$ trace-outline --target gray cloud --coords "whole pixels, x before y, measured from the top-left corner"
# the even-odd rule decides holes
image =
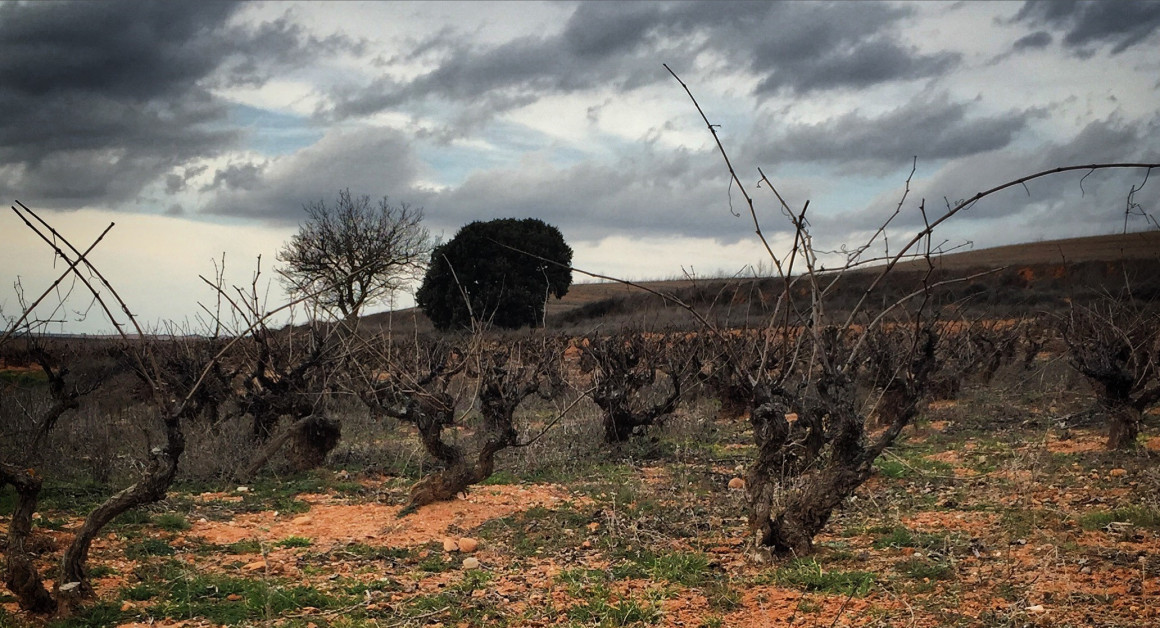
[[[244,163],[246,164],[231,164],[224,169],[217,170],[212,182],[201,188],[202,192],[224,188],[230,190],[253,190],[261,184],[261,177],[265,164]]]
[[[559,227],[569,240],[595,241],[610,236],[683,236],[711,238],[729,244],[753,234],[749,224],[730,214],[728,176],[717,153],[680,151],[627,156],[610,163],[585,162],[564,168],[545,167],[514,170],[500,169],[474,174],[457,188],[433,196],[426,201],[427,218],[450,234],[467,221],[509,217],[536,217]]]
[[[319,115],[342,118],[362,116],[431,98],[468,105],[483,100],[491,115],[525,103],[527,95],[565,94],[596,87],[625,91],[670,79],[660,66],[663,61],[678,69],[691,67],[705,54],[727,59],[731,72],[749,72],[759,77],[758,94],[864,87],[885,82],[926,78],[953,68],[960,60],[956,53],[921,54],[899,40],[900,21],[911,11],[879,3],[788,3],[703,1],[667,3],[579,3],[561,33],[549,36],[528,36],[485,48],[469,46],[458,32],[443,30],[421,44],[422,49],[438,51],[438,67],[407,82],[386,74],[363,86],[348,86],[334,92],[335,105]]]
[[[951,204],[1016,178],[1063,166],[1105,163],[1160,162],[1160,148],[1146,140],[1160,132],[1159,116],[1148,121],[1128,122],[1115,118],[1091,122],[1071,138],[1042,146],[996,151],[974,155],[950,162],[929,177],[914,182],[905,211],[893,224],[898,228],[917,228],[923,219],[917,209],[919,202],[925,199],[928,216],[938,217]],[[1023,229],[989,233],[991,240],[982,244],[989,246],[1027,239],[1029,232],[1050,237],[1064,237],[1104,232],[1119,224],[1129,190],[1143,181],[1143,170],[1098,170],[1086,176],[1083,170],[1047,177],[997,193],[954,217],[948,226],[970,223],[984,224],[1023,215],[1028,222]],[[822,222],[830,231],[872,230],[893,211],[900,197],[902,186],[880,195],[858,211],[828,218]],[[1160,186],[1148,185],[1136,198],[1153,216],[1160,208]]]
[[[172,195],[187,189],[189,181],[207,170],[209,166],[201,165],[199,166],[185,168],[181,174],[173,173],[167,174],[165,178],[166,184],[166,193]]]
[[[1050,45],[1053,40],[1052,35],[1045,31],[1037,31],[1019,39],[1013,44],[1012,48],[1017,51],[1031,49],[1041,49]]]
[[[219,190],[199,211],[207,214],[250,218],[273,224],[293,224],[302,220],[304,204],[324,199],[329,202],[338,190],[349,188],[353,194],[379,198],[387,194],[399,201],[421,206],[429,194],[414,186],[420,167],[408,139],[400,132],[387,129],[364,129],[356,131],[333,130],[315,144],[291,155],[273,159],[264,164],[234,164],[215,175],[215,185]]]
[[[1115,1],[1041,0],[1027,0],[1013,20],[1051,28],[1064,33],[1063,44],[1081,54],[1090,54],[1092,46],[1112,44],[1111,53],[1118,54],[1149,39],[1160,27],[1160,3],[1153,0]]]
[[[885,82],[929,77],[948,70],[959,63],[960,55],[954,53],[920,54],[912,47],[905,46],[897,40],[897,22],[909,13],[906,9],[875,3],[849,3],[836,6],[818,6],[806,3],[788,3],[763,24],[769,35],[760,39],[751,66],[754,71],[765,76],[756,89],[759,93],[787,90],[798,93],[834,88],[858,88]]]
[[[227,106],[209,91],[214,84],[260,84],[273,71],[304,58],[317,47],[325,51],[352,44],[343,40],[319,41],[306,36],[299,28],[280,21],[244,27],[229,25],[238,6],[235,2],[154,2],[0,3],[0,168],[0,185],[46,206],[73,207],[82,204],[116,204],[135,197],[145,186],[195,158],[212,155],[237,142],[241,136],[226,124]],[[167,192],[182,188],[182,181],[165,179]]]
[[[917,156],[921,161],[948,159],[999,149],[1009,145],[1035,112],[1014,112],[988,117],[970,117],[968,104],[954,102],[944,93],[933,97],[921,96],[894,110],[875,118],[869,118],[855,111],[815,124],[801,124],[789,127],[772,137],[754,136],[749,149],[758,163],[808,162],[816,161],[850,165],[877,173],[894,170]],[[757,124],[756,128],[780,128],[771,119]]]

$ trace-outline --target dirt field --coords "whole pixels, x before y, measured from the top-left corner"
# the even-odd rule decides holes
[[[969,390],[958,400],[933,403],[900,444],[877,462],[878,472],[832,520],[811,557],[773,560],[755,549],[745,524],[742,491],[726,488],[753,453],[744,422],[715,423],[711,406],[694,404],[651,440],[611,450],[596,448],[559,472],[514,469],[452,502],[433,505],[401,519],[397,515],[410,479],[337,468],[243,486],[180,486],[161,504],[110,525],[90,557],[100,600],[79,615],[54,626],[826,626],[1155,626],[1160,615],[1160,415],[1148,415],[1141,448],[1133,454],[1107,454],[1097,426],[1060,428],[1060,420],[1085,407],[1087,397],[1060,381],[1051,386],[1008,378],[1009,386]],[[36,522],[45,573],[79,518],[50,492]],[[0,626],[40,625],[17,610],[13,597],[0,594]]]

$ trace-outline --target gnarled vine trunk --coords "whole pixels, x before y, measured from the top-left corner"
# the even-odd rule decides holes
[[[18,497],[9,528],[7,546],[5,552],[7,558],[3,582],[16,597],[19,605],[24,610],[35,613],[50,613],[56,610],[58,604],[45,587],[25,545],[31,534],[32,516],[36,509],[42,482],[32,470],[20,469],[11,465],[0,463],[0,486],[11,484],[15,489]]]

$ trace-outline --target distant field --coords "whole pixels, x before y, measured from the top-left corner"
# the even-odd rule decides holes
[[[1117,260],[1147,260],[1160,261],[1160,230],[1136,233],[1105,235],[1027,243],[951,253],[936,258],[938,268],[945,271],[960,271],[972,269],[1015,267],[1011,272],[1017,272],[1018,268],[1049,266],[1057,268],[1064,265]],[[547,312],[549,321],[582,307],[605,302],[625,299],[643,294],[641,289],[614,282],[575,283],[562,299],[549,302]],[[430,328],[430,324],[417,309],[412,308],[392,313],[375,314],[366,318],[365,323],[386,326],[388,318],[393,318],[393,326],[401,331],[409,330],[416,326],[421,330]],[[697,286],[722,287],[726,279],[685,280],[633,282],[638,285],[666,293],[683,293]],[[897,272],[922,268],[925,262],[913,261],[899,264]],[[996,275],[994,281],[1002,281],[1004,277]]]
[[[1027,243],[951,253],[937,257],[938,267],[946,270],[960,270],[983,267],[1025,266],[1119,260],[1160,259],[1160,231],[1106,235]],[[549,303],[548,316],[565,312],[574,308],[602,300],[639,294],[639,289],[617,283],[604,282],[600,283],[575,283],[563,299]],[[689,280],[649,281],[635,282],[640,285],[663,292],[673,292],[690,287],[697,283],[708,284],[716,280],[693,281]],[[897,267],[902,271],[919,261]]]
[[[1059,264],[1098,261],[1160,259],[1160,231],[1095,236],[1036,242],[951,253],[938,258],[940,267],[948,270],[1019,265]]]

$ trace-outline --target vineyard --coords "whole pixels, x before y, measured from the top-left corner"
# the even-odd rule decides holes
[[[572,322],[593,332],[385,333],[372,324],[351,333],[331,324],[273,330],[259,324],[242,340],[173,335],[132,341],[19,336],[4,343],[0,427],[6,487],[0,494],[7,586],[0,596],[0,623],[6,626],[260,625],[301,626],[576,626],[959,625],[1148,626],[1160,618],[1160,447],[1156,358],[1160,334],[1153,305],[1152,260],[1068,266],[1065,278],[1048,265],[936,278],[923,302],[850,316],[869,279],[851,274],[821,312],[810,290],[796,292],[770,280],[682,286],[668,295],[688,314],[684,325],[662,325],[648,310]],[[1109,274],[1129,282],[1132,292],[1111,292]],[[986,297],[1003,289],[1007,302]]]

